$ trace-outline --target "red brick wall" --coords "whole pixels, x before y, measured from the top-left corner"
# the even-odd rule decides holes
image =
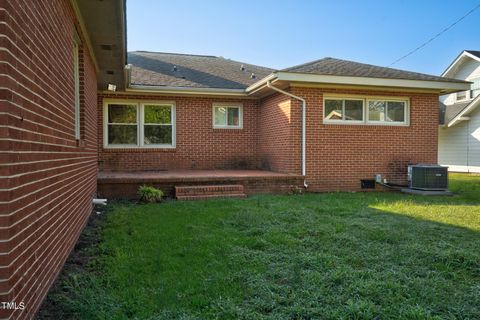
[[[373,179],[375,173],[379,173],[390,181],[398,183],[406,183],[406,168],[408,163],[437,163],[438,95],[425,93],[412,93],[398,92],[336,89],[302,88],[293,87],[290,92],[305,98],[307,102],[307,180],[310,191],[355,190],[360,190],[360,179]],[[374,125],[341,125],[323,124],[323,97],[324,93],[351,94],[377,96],[401,96],[410,98],[410,125],[406,127]],[[301,123],[301,103],[292,99],[292,121],[299,127]],[[300,138],[294,142],[295,150],[300,150]],[[296,137],[300,137],[300,133],[297,129]]]
[[[98,139],[99,155],[99,169],[105,171],[118,171],[192,169],[249,169],[258,167],[257,150],[257,138],[258,102],[251,99],[240,100],[236,99],[205,98],[197,97],[145,96],[120,94],[98,95],[98,136],[102,138]],[[170,149],[137,148],[119,149],[109,149],[103,147],[103,104],[105,99],[115,99],[137,101],[147,100],[152,101],[174,101],[176,108],[176,148]],[[243,103],[243,129],[214,129],[212,125],[212,106],[214,102],[228,102]]]
[[[0,318],[10,316],[15,319],[32,318],[71,250],[92,209],[91,200],[96,191],[97,156],[96,81],[95,70],[85,47],[81,51],[81,124],[82,142],[78,148],[74,133],[74,106],[73,37],[76,19],[69,0],[38,1],[19,0],[15,1],[0,1],[0,47],[6,49],[0,51],[0,177],[0,240],[0,301],[24,303],[26,309],[13,311],[0,310]]]
[[[420,93],[343,89],[293,87],[289,91],[307,99],[307,180],[310,191],[360,190],[360,179],[373,179],[375,173],[380,173],[392,183],[406,183],[406,168],[409,163],[437,163],[437,95],[433,93]],[[137,149],[109,150],[103,149],[103,141],[99,140],[101,170],[150,170],[239,168],[238,164],[243,163],[247,168],[259,167],[279,172],[301,174],[301,102],[281,94],[274,94],[260,101],[244,100],[244,130],[218,130],[212,128],[212,102],[229,101],[224,99],[140,96],[113,94],[104,98],[121,98],[175,101],[177,110],[177,149]],[[404,126],[323,124],[323,97],[324,93],[349,95],[407,97],[410,102],[410,125]],[[99,136],[102,136],[103,98],[99,96]]]
[[[290,98],[282,94],[274,94],[261,101],[258,132],[259,136],[259,159],[262,168],[269,170],[285,173],[300,173],[299,163],[298,159],[294,158],[298,151],[294,147],[295,133],[295,123],[291,123],[291,103]]]

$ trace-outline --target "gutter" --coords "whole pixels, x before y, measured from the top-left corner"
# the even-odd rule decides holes
[[[267,87],[273,90],[283,94],[289,96],[302,102],[302,135],[301,133],[302,139],[302,145],[301,150],[302,148],[301,155],[302,175],[304,178],[304,187],[308,189],[308,185],[305,178],[306,176],[306,100],[298,96],[294,95],[290,93],[273,86],[270,81],[271,80],[267,80],[267,84],[266,82]]]
[[[243,97],[248,97],[248,95],[244,89],[234,89],[212,88],[205,88],[183,87],[156,86],[140,85],[130,85],[124,90],[127,92],[151,93],[168,94],[191,94],[214,95],[230,96]]]

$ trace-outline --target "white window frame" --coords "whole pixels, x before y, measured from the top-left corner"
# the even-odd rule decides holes
[[[214,129],[243,129],[243,105],[239,103],[214,103],[212,106],[212,125]],[[227,114],[227,125],[217,125],[215,122],[215,109],[220,107],[227,108],[238,108],[239,110],[239,124],[237,125],[228,125],[228,111]]]
[[[467,91],[460,91],[455,93],[455,100],[457,101],[461,101],[468,100],[468,98],[469,92]],[[459,93],[463,93],[465,96],[463,98],[459,98]]]
[[[472,99],[476,98],[475,94],[476,92],[480,92],[480,81],[480,77],[476,77],[478,78],[474,78],[467,81],[469,81],[473,82],[471,86],[471,90],[469,91],[470,95],[470,99]],[[476,83],[478,83],[478,87],[475,86]],[[480,93],[479,94],[476,96],[480,95]]]
[[[146,101],[122,100],[104,100],[103,115],[103,130],[104,148],[109,149],[147,149],[151,148],[158,149],[172,149],[176,148],[176,106],[174,101]],[[112,104],[118,104],[131,105],[136,107],[137,129],[137,144],[108,144],[108,106]],[[145,105],[156,105],[165,106],[167,105],[171,107],[171,115],[172,137],[172,144],[144,144],[144,109]]]
[[[324,122],[324,123],[339,124],[363,124],[365,121],[365,99],[352,97],[333,97],[329,96],[324,98],[323,106]],[[345,120],[345,102],[346,100],[355,101],[362,101],[362,119],[364,120]],[[332,119],[327,119],[326,117],[325,110],[326,106],[325,101],[328,100],[342,100],[342,120]]]
[[[77,33],[75,31],[74,35],[73,48],[73,54],[74,88],[74,126],[75,132],[74,132],[76,141],[81,139],[80,108],[80,59],[79,55],[80,45],[80,39]]]
[[[323,123],[326,124],[351,125],[365,125],[388,126],[410,126],[410,99],[407,97],[376,96],[352,95],[330,95],[326,94],[328,95],[323,95]],[[363,100],[363,121],[349,120],[330,120],[325,118],[325,106],[326,108],[325,101],[328,100]],[[368,101],[380,101],[405,102],[405,121],[403,122],[372,121],[368,121]]]
[[[400,126],[404,126],[409,125],[409,107],[408,98],[407,100],[403,99],[389,98],[367,98],[366,101],[365,109],[366,115],[366,122],[369,124],[379,125]],[[369,110],[368,105],[370,101],[379,101],[386,102],[388,106],[388,101],[389,102],[403,102],[404,104],[404,121],[392,122],[394,121],[373,121],[369,120]],[[386,108],[385,112],[387,112],[388,107],[387,105]]]

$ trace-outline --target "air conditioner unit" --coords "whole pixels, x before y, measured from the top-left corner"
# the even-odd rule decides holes
[[[428,190],[448,190],[448,167],[441,166],[437,165],[427,164],[418,164],[416,165],[408,165],[408,176],[409,188],[413,189]]]

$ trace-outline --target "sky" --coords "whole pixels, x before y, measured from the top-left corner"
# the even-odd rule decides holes
[[[383,66],[387,66],[436,35],[479,4],[480,0],[364,0],[360,1],[346,0],[200,0],[179,0],[169,1],[147,0],[127,0],[127,42],[129,51],[141,50],[221,56],[233,60],[279,69],[327,57],[332,57]],[[417,52],[392,66],[394,68],[437,75],[441,74],[462,50],[480,50],[480,7],[451,29]]]

